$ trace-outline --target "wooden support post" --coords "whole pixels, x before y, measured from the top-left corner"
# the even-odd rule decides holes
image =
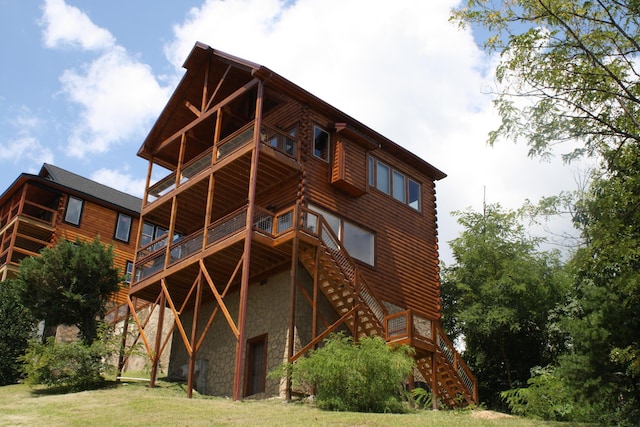
[[[431,356],[432,376],[431,381],[432,403],[432,410],[438,410],[438,405],[437,398],[438,400],[437,386],[438,388],[437,379],[437,362],[436,351],[435,349]]]
[[[195,365],[195,360],[197,355],[197,351],[194,344],[197,339],[197,322],[199,314],[202,294],[202,274],[199,272],[196,295],[196,299],[193,314],[191,334],[191,347],[188,371],[187,386],[187,397],[192,398],[193,393]]]
[[[315,260],[314,283],[313,295],[312,316],[312,341],[317,337],[317,315],[318,317],[317,309],[319,286],[320,250],[320,246],[315,246]]]
[[[161,294],[160,299],[158,303],[158,310],[159,308],[158,319],[156,329],[156,340],[154,344],[154,350],[152,367],[150,375],[150,387],[153,388],[157,380],[158,370],[158,365],[160,357],[160,352],[162,337],[164,317],[166,303],[164,294]]]
[[[122,373],[124,366],[124,355],[126,347],[127,338],[128,332],[128,325],[130,318],[130,309],[127,303],[126,308],[121,343],[119,352],[118,363],[118,369],[116,377],[116,381],[119,382],[120,377]],[[116,313],[117,316],[117,310]]]
[[[296,316],[296,286],[298,271],[298,252],[299,248],[298,227],[298,221],[294,221],[294,236],[292,244],[292,255],[290,277],[290,315],[288,341],[287,354],[287,360],[289,361],[293,357],[294,351]],[[290,377],[287,374],[286,381],[286,399],[291,401],[292,394]],[[300,208],[300,203],[298,200],[294,214],[294,218],[295,218]]]
[[[246,219],[246,227],[247,231],[245,241],[241,282],[238,321],[238,328],[239,334],[236,345],[233,396],[233,400],[240,400],[242,393],[241,387],[242,367],[242,362],[245,349],[245,338],[246,312],[250,271],[251,252],[253,232],[253,226],[255,207],[256,189],[260,143],[260,136],[264,87],[263,82],[259,81],[256,105],[256,118],[254,128],[254,143],[250,173],[248,193],[248,203]]]

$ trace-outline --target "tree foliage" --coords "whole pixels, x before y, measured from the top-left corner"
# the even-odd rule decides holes
[[[499,392],[525,385],[532,367],[549,364],[561,349],[561,340],[556,339],[547,326],[550,313],[564,298],[568,282],[561,265],[558,253],[537,251],[538,240],[527,236],[517,212],[504,210],[498,205],[491,205],[483,212],[458,212],[458,222],[465,228],[460,236],[450,242],[455,260],[454,265],[444,268],[442,274],[442,294],[448,296],[443,305],[443,324],[453,336],[459,334],[464,337],[465,346],[464,357],[478,379],[481,399],[493,407],[498,409],[501,404]]]
[[[354,343],[352,338],[338,333],[329,337],[321,348],[310,352],[308,356],[297,361],[292,368],[293,387],[315,389],[317,403],[321,408],[331,410],[366,412],[400,412],[404,410],[402,403],[402,384],[412,371],[414,364],[410,348],[406,346],[390,347],[381,337],[365,337]]]
[[[572,402],[581,406],[577,412],[586,420],[632,426],[640,417],[639,377],[640,373],[640,226],[640,113],[640,76],[637,69],[640,50],[640,0],[506,0],[502,1],[468,0],[466,6],[453,12],[452,18],[463,24],[479,25],[489,32],[485,47],[501,54],[497,77],[500,84],[495,101],[502,119],[501,126],[488,137],[492,143],[501,137],[525,139],[532,155],[547,155],[553,145],[568,141],[579,145],[567,155],[568,160],[583,153],[597,154],[601,162],[589,188],[575,207],[574,219],[586,244],[575,253],[570,263],[573,287],[557,323],[571,337],[568,351],[551,372],[573,391]],[[544,381],[535,385],[543,391]]]
[[[78,326],[83,340],[90,345],[96,337],[98,326],[98,319],[105,315],[105,304],[113,294],[119,290],[121,281],[118,271],[113,265],[113,247],[104,247],[97,238],[92,242],[71,241],[62,241],[54,247],[44,249],[39,256],[23,259],[20,265],[18,279],[18,293],[22,304],[30,310],[37,319],[44,320],[47,327],[61,324]]]
[[[108,362],[119,350],[119,338],[112,334],[108,327],[100,327],[97,333],[96,338],[90,345],[79,341],[65,342],[57,342],[54,337],[50,337],[43,343],[32,339],[25,354],[20,359],[23,363],[23,370],[27,374],[26,381],[29,385],[45,385],[51,387],[61,387],[73,392],[97,388],[104,383],[104,373],[115,373],[115,367]]]
[[[489,141],[493,143],[500,138],[512,139],[523,138],[529,146],[531,155],[547,155],[553,145],[568,141],[581,141],[581,145],[566,154],[569,159],[585,153],[592,154],[615,150],[628,143],[637,144],[640,140],[640,89],[637,58],[640,53],[640,2],[636,0],[505,0],[501,1],[467,0],[465,6],[453,11],[452,19],[464,25],[468,24],[481,27],[488,32],[484,48],[500,52],[500,61],[496,71],[498,87],[495,102],[502,120],[498,129],[490,134]]]
[[[16,383],[21,377],[21,364],[17,359],[26,351],[28,340],[34,336],[35,322],[30,313],[19,301],[14,284],[8,281],[0,282],[0,386]]]

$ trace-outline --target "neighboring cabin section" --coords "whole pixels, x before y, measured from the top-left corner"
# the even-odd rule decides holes
[[[405,343],[415,347],[417,367],[414,381],[432,389],[444,405],[478,402],[475,379],[441,330],[435,183],[446,175],[405,149],[263,66],[232,56],[197,43],[184,64],[187,71],[137,154],[150,161],[140,221],[156,224],[162,232],[139,230],[134,277],[129,296],[158,302],[161,313],[169,309],[176,319],[175,329],[155,331],[157,347],[147,346],[153,364],[174,333],[169,374],[188,380],[188,395],[194,387],[203,393],[234,396],[290,396],[294,391],[287,382],[266,379],[266,373],[285,361],[295,361],[334,331],[343,330],[355,336],[379,335],[391,343]],[[145,336],[145,319],[136,319]]]
[[[104,244],[112,244],[114,251],[114,264],[124,274],[132,271],[135,249],[135,238],[137,234],[141,199],[80,176],[50,164],[44,164],[38,175],[22,173],[0,197],[0,279],[4,280],[16,275],[20,261],[26,257],[38,255],[43,248],[52,247],[62,239],[91,241],[98,236]],[[126,302],[126,288],[115,299],[120,303]]]

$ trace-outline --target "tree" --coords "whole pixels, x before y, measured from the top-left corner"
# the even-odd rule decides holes
[[[443,305],[443,325],[464,337],[465,346],[464,357],[478,379],[481,399],[494,408],[501,408],[500,392],[525,385],[533,366],[544,366],[554,360],[558,350],[550,336],[547,324],[550,313],[564,298],[568,283],[557,252],[537,252],[538,239],[527,237],[517,212],[504,210],[498,205],[490,205],[481,213],[470,211],[455,213],[464,230],[459,237],[450,242],[455,260],[454,266],[444,268],[442,274],[442,293],[448,296]]]
[[[564,308],[563,325],[571,337],[570,352],[561,358],[554,372],[575,391],[574,400],[583,405],[581,409],[591,420],[631,424],[638,420],[640,360],[639,316],[640,282],[637,271],[640,266],[640,230],[638,226],[640,199],[640,124],[639,120],[640,90],[637,58],[640,53],[640,2],[636,0],[522,0],[495,2],[468,0],[465,7],[453,12],[452,18],[463,24],[479,25],[489,32],[485,45],[488,50],[501,52],[501,60],[496,73],[500,87],[495,101],[502,119],[501,126],[488,137],[491,144],[501,137],[525,139],[532,155],[546,155],[555,144],[571,141],[580,145],[565,156],[568,160],[583,153],[596,154],[601,160],[600,171],[595,175],[587,195],[578,203],[574,221],[580,227],[585,243],[571,261],[573,284],[571,297]]]
[[[24,354],[27,347],[28,341],[34,334],[35,322],[28,310],[20,304],[15,288],[14,284],[8,281],[0,282],[0,386],[16,383],[21,376],[20,362],[17,359]]]
[[[495,102],[502,120],[498,129],[490,134],[488,142],[493,143],[502,137],[509,139],[523,138],[529,146],[531,155],[547,155],[555,144],[570,141],[581,141],[579,147],[566,154],[568,159],[583,154],[599,154],[615,150],[628,143],[640,143],[640,89],[637,57],[640,53],[640,3],[636,0],[505,0],[501,1],[467,0],[466,6],[453,11],[452,19],[461,24],[482,27],[487,33],[485,49],[500,52],[500,62],[495,73],[499,86]]]
[[[113,294],[119,290],[122,279],[113,264],[113,247],[104,247],[97,238],[92,242],[71,241],[62,241],[54,247],[44,249],[39,256],[23,259],[20,265],[18,279],[18,292],[23,305],[29,309],[37,319],[44,320],[46,326],[55,326],[61,324],[77,326],[85,343],[91,344],[96,337],[99,319],[105,315],[105,304]]]
[[[588,245],[578,251],[572,261],[574,281],[572,300],[575,308],[564,320],[565,327],[572,337],[572,351],[561,360],[559,371],[580,391],[577,397],[587,402],[594,409],[593,414],[603,422],[640,419],[640,185],[640,147],[634,144],[622,147],[617,156],[608,163],[609,173],[594,179],[590,192],[578,205],[579,213],[576,217]]]

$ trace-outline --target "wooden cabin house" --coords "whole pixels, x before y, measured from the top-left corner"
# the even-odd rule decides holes
[[[154,349],[144,339],[154,364],[168,339],[173,341],[168,374],[187,380],[189,396],[194,387],[201,393],[232,396],[235,400],[248,396],[291,396],[290,384],[266,378],[266,373],[286,361],[295,361],[333,332],[341,329],[357,338],[376,334],[391,343],[405,343],[414,347],[417,366],[414,379],[432,389],[443,404],[478,402],[476,380],[441,329],[435,183],[446,175],[432,165],[267,68],[196,43],[184,65],[186,72],[137,154],[150,161],[140,221],[158,224],[164,231],[138,229],[135,280],[130,285],[129,296],[157,302],[160,310],[170,310],[175,317],[175,327],[168,331],[155,330],[159,338]],[[144,319],[136,319],[143,332],[147,326]]]
[[[125,273],[132,273],[141,199],[88,179],[45,162],[38,175],[22,173],[0,197],[0,280],[4,280],[15,276],[21,260],[26,257],[38,255],[43,248],[52,247],[58,242],[64,239],[73,241],[77,238],[84,241],[93,241],[98,235],[102,242],[113,244],[115,266]],[[121,304],[126,303],[127,293],[125,288],[115,299]]]

